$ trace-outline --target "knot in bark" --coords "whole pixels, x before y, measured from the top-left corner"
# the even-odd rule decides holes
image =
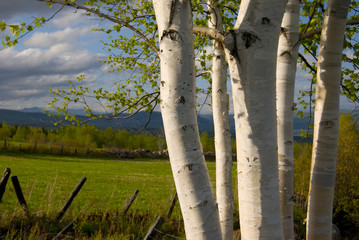
[[[184,96],[180,96],[178,99],[177,98],[175,102],[177,103],[181,103],[184,104],[185,103],[185,99]]]
[[[180,35],[177,30],[171,29],[167,29],[169,30],[164,30],[162,34],[161,39],[162,40],[166,37],[170,39],[175,41],[182,40],[181,36]]]
[[[243,41],[246,49],[247,49],[254,43],[258,40],[259,40],[259,37],[253,34],[254,33],[247,32],[243,32],[241,36],[241,38]]]

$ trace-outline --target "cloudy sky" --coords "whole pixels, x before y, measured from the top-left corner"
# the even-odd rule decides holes
[[[107,23],[100,21],[94,17],[84,16],[84,11],[76,11],[72,8],[65,8],[43,27],[36,29],[31,33],[22,38],[16,47],[8,48],[0,51],[0,109],[14,109],[19,110],[25,108],[37,107],[44,108],[47,104],[43,101],[51,101],[51,95],[49,89],[67,88],[69,80],[74,80],[81,74],[87,75],[86,84],[91,88],[106,87],[110,89],[113,81],[118,81],[122,74],[112,75],[105,74],[108,67],[98,62],[108,54],[101,49],[100,39],[106,39],[105,34],[92,31],[93,27],[102,26]],[[7,24],[15,24],[23,21],[31,22],[33,18],[41,16],[49,18],[61,8],[56,4],[50,9],[43,3],[36,0],[1,0],[0,5],[0,22],[3,18]],[[308,76],[305,72],[298,72],[297,90],[310,88],[309,81],[305,80]],[[346,100],[342,99],[342,108],[352,109],[353,105],[348,104]],[[9,32],[0,32],[0,38],[4,39],[5,35],[10,35]],[[210,113],[209,109],[203,108],[201,113]],[[203,102],[206,96],[199,96],[199,102]]]
[[[65,8],[43,27],[35,29],[32,33],[27,35],[21,39],[16,47],[7,48],[0,51],[0,108],[11,109],[20,109],[34,107],[46,107],[44,101],[48,101],[52,98],[49,89],[65,88],[68,84],[67,80],[74,80],[81,74],[87,75],[87,85],[94,88],[101,85],[111,83],[111,77],[106,75],[106,67],[98,61],[106,57],[106,53],[101,49],[100,40],[105,38],[104,34],[92,31],[92,28],[104,23],[102,23],[93,17],[86,17],[82,11],[76,11],[70,8]],[[0,22],[3,18],[7,24],[14,24],[24,21],[28,23],[32,21],[34,17],[42,16],[49,19],[56,11],[60,9],[60,6],[53,6],[51,9],[45,4],[35,0],[12,0],[12,1],[0,1]],[[1,32],[0,37],[3,39],[5,35],[9,35],[9,32]]]

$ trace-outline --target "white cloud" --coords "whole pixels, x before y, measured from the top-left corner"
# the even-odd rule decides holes
[[[13,77],[38,75],[45,74],[63,74],[79,72],[94,68],[100,68],[101,64],[97,61],[103,56],[98,54],[93,54],[87,50],[83,49],[77,49],[68,44],[57,44],[47,49],[31,48],[19,52],[13,49],[6,49],[0,53],[0,62],[3,62],[0,66],[0,82],[5,81],[9,78]]]
[[[8,48],[0,52],[0,92],[0,108],[7,108],[18,109],[20,104],[20,109],[24,107],[45,106],[44,100],[48,101],[53,97],[49,92],[49,88],[58,89],[56,88],[65,89],[68,85],[68,80],[75,80],[79,74],[83,74],[87,75],[86,84],[91,86],[96,87],[98,74],[103,66],[98,62],[104,55],[90,52],[89,50],[78,47],[78,38],[82,36],[86,36],[91,33],[88,28],[66,28],[66,29],[49,33],[36,33],[26,41],[26,46],[32,46],[24,49],[14,48]]]
[[[77,39],[81,36],[91,33],[91,31],[90,27],[72,28],[68,27],[63,30],[58,31],[50,33],[48,32],[37,32],[33,34],[30,38],[24,41],[24,46],[29,47],[47,47],[66,42],[68,43],[75,44],[76,39]]]
[[[58,28],[64,28],[70,26],[75,26],[80,24],[85,23],[90,26],[89,21],[89,17],[85,15],[86,12],[82,10],[77,10],[73,8],[68,8],[63,11],[60,12],[56,18],[51,21],[52,25]]]
[[[17,109],[21,109],[24,107],[42,107],[46,105],[43,101],[47,101],[51,100],[52,96],[49,92],[49,88],[58,89],[66,89],[68,86],[68,80],[75,80],[81,74],[86,74],[86,79],[84,85],[88,86],[94,89],[104,85],[105,74],[101,70],[107,69],[98,61],[105,56],[99,53],[103,51],[99,46],[100,33],[91,31],[94,25],[100,22],[96,19],[85,16],[83,11],[77,11],[71,7],[66,7],[50,21],[40,28],[36,28],[33,32],[21,39],[16,47],[8,48],[0,51],[0,108]],[[12,0],[10,1],[0,0],[0,22],[3,18],[9,24],[23,22],[29,23],[33,21],[33,17],[44,17],[47,19],[60,9],[61,5],[54,5],[50,10],[45,3],[40,3],[36,0]],[[1,32],[0,37],[4,37],[4,32]]]

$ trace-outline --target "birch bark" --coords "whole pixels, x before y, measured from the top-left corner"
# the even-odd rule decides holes
[[[234,31],[226,36],[225,43],[227,59],[228,59],[231,77],[235,120],[237,148],[238,180],[239,208],[240,213],[241,235],[242,239],[282,239],[281,216],[280,212],[279,195],[277,148],[276,107],[276,91],[275,86],[276,74],[276,59],[280,26],[286,4],[285,0],[270,0],[256,1],[242,0],[239,15]]]
[[[347,15],[350,1],[348,0],[329,0],[322,31],[318,62],[314,124],[313,149],[308,209],[307,220],[307,239],[332,239],[332,214],[334,190],[336,166],[339,122],[339,102],[342,54]]]
[[[218,205],[221,230],[223,239],[233,239],[233,197],[232,174],[232,153],[229,118],[228,112],[227,91],[227,71],[228,67],[225,59],[225,55],[217,41],[213,41],[212,81],[212,104],[214,124],[215,140],[216,166],[216,196]],[[212,0],[208,0],[207,3],[210,14],[210,18],[208,24],[209,28],[211,28],[223,31],[222,19],[221,14],[219,9]]]
[[[286,7],[281,26],[281,31],[279,39],[277,58],[276,86],[277,102],[277,127],[279,182],[282,227],[283,231],[283,239],[294,239],[293,202],[294,168],[293,170],[294,162],[293,127],[294,95],[294,91],[298,50],[300,44],[299,39],[299,24],[300,4],[300,0],[289,0]]]
[[[218,209],[210,182],[207,168],[204,159],[199,137],[196,110],[196,95],[194,55],[191,4],[189,0],[153,0],[160,39],[161,81],[161,109],[167,144],[172,170],[180,204],[185,226],[186,238],[195,240],[200,239],[221,239],[221,235],[219,222]]]

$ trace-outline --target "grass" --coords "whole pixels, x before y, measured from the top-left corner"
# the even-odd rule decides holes
[[[138,160],[123,161],[91,159],[56,156],[40,155],[0,155],[0,169],[7,167],[11,169],[11,176],[18,176],[25,198],[28,202],[30,210],[44,209],[43,203],[61,205],[67,198],[82,176],[86,176],[87,180],[85,184],[73,204],[73,208],[79,208],[83,207],[83,202],[95,201],[96,208],[103,210],[104,209],[121,208],[125,203],[127,198],[137,189],[140,191],[140,196],[134,206],[137,210],[145,210],[146,205],[158,203],[170,197],[174,194],[175,190],[169,162],[167,161],[153,161],[137,159]],[[16,197],[10,184],[9,184],[5,193],[3,203],[0,207],[4,206],[12,208],[16,206]]]
[[[71,157],[36,154],[2,153],[0,157],[0,175],[5,168],[11,168],[11,176],[17,176],[21,186],[31,214],[30,219],[24,218],[22,210],[17,200],[11,181],[9,180],[0,208],[1,217],[0,222],[4,227],[0,233],[0,239],[17,239],[10,236],[25,236],[23,232],[27,232],[26,238],[30,239],[32,234],[37,237],[42,236],[48,240],[48,232],[59,232],[66,224],[74,219],[80,219],[74,229],[73,235],[79,239],[100,239],[111,236],[117,239],[136,239],[144,235],[158,215],[165,215],[175,192],[175,188],[169,161],[163,160],[138,159],[132,160],[104,160],[93,158]],[[165,232],[180,237],[184,237],[183,223],[179,207],[177,204],[171,219],[167,221],[163,228]],[[83,175],[88,179],[66,213],[61,223],[57,224],[55,216]],[[126,202],[136,189],[140,190],[139,195],[126,217],[120,217],[119,213]],[[215,162],[207,162],[211,179],[214,185],[215,167]],[[22,226],[13,226],[17,224]]]

